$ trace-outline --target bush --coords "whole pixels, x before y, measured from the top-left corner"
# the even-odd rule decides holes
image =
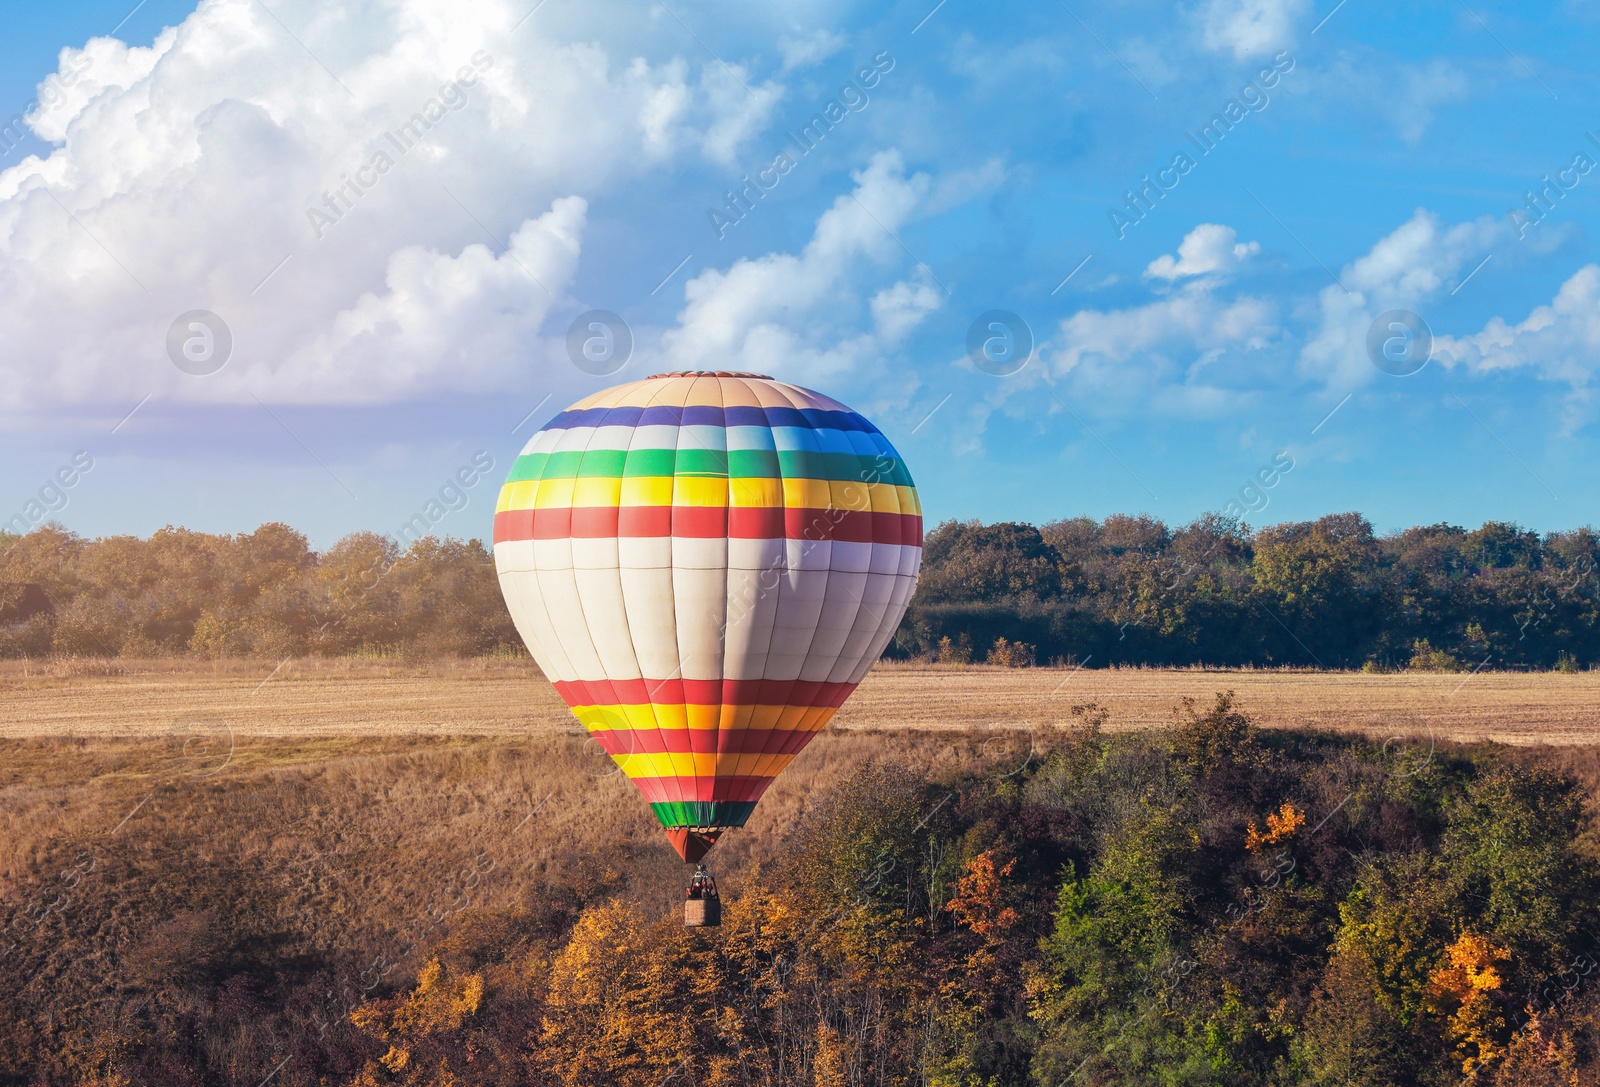
[[[1434,649],[1427,639],[1418,639],[1413,644],[1412,653],[1407,665],[1409,670],[1418,671],[1452,673],[1461,671],[1460,661],[1454,656],[1441,650]]]
[[[986,663],[1010,668],[1021,668],[1032,667],[1035,662],[1035,646],[1021,641],[1008,642],[1003,636],[996,639],[987,656]]]

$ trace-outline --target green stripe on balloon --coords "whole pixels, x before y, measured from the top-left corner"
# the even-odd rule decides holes
[[[736,827],[743,826],[756,806],[754,801],[726,801],[692,802],[654,802],[650,806],[663,828]]]
[[[598,450],[524,454],[517,459],[507,478],[507,483],[544,479],[692,476],[723,478],[793,478],[880,483],[912,487],[911,477],[901,460],[887,456],[800,450],[743,450],[726,452],[705,450],[642,449],[638,450]]]

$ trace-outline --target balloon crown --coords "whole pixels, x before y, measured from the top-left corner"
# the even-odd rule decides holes
[[[748,378],[767,380],[774,380],[771,376],[752,372],[687,370],[650,375],[646,380],[691,377]]]

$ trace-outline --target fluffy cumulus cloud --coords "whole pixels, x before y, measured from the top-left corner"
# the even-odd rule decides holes
[[[1267,56],[1294,45],[1296,23],[1310,11],[1310,0],[1210,0],[1201,11],[1201,42],[1206,49],[1216,52],[1230,52],[1238,60]]]
[[[1318,296],[1319,319],[1297,362],[1303,376],[1342,388],[1370,379],[1376,371],[1366,353],[1366,336],[1373,320],[1381,313],[1394,309],[1416,310],[1465,278],[1498,241],[1506,241],[1510,235],[1506,220],[1488,217],[1448,227],[1426,209],[1418,209],[1413,216],[1340,271],[1338,283],[1322,288]]]
[[[1464,365],[1483,372],[1535,366],[1543,377],[1586,385],[1600,366],[1600,267],[1589,263],[1564,282],[1551,303],[1534,308],[1524,320],[1513,325],[1498,316],[1491,319],[1480,332],[1458,338],[1440,337],[1437,341],[1439,356],[1447,365]]]
[[[1233,228],[1218,224],[1200,224],[1183,239],[1178,248],[1178,255],[1163,254],[1148,265],[1144,277],[1169,281],[1198,276],[1227,274],[1234,271],[1247,259],[1260,252],[1259,242],[1236,242],[1237,234]]]
[[[1461,367],[1478,374],[1529,368],[1544,379],[1570,385],[1563,421],[1565,433],[1593,421],[1597,399],[1593,385],[1600,368],[1600,267],[1589,263],[1564,282],[1550,303],[1535,307],[1524,320],[1513,324],[1498,316],[1491,318],[1479,332],[1458,337],[1442,336],[1435,340],[1435,357],[1446,367]]]
[[[1211,414],[1237,402],[1245,392],[1243,381],[1227,379],[1230,360],[1237,379],[1249,369],[1249,355],[1271,347],[1279,336],[1274,303],[1248,294],[1225,297],[1218,277],[1198,277],[1178,286],[1171,294],[1142,305],[1110,310],[1083,309],[1063,319],[1044,353],[1052,377],[1066,382],[1076,396],[1110,408],[1118,407],[1164,413]]]
[[[863,332],[860,300],[886,268],[907,260],[895,236],[911,220],[930,190],[930,179],[924,174],[907,175],[901,155],[893,149],[877,153],[865,167],[853,173],[854,190],[837,198],[818,218],[812,237],[799,254],[771,253],[755,259],[741,259],[725,270],[707,270],[688,283],[685,304],[676,325],[660,338],[658,368],[700,367],[710,358],[727,367],[757,370],[797,381],[823,383],[844,372],[867,370],[943,302],[945,294],[922,268],[870,295],[871,328]]]
[[[363,293],[353,304],[334,315],[326,328],[280,363],[268,358],[250,370],[250,385],[261,399],[273,395],[320,402],[376,400],[400,392],[427,388],[445,370],[492,374],[535,341],[556,297],[545,285],[569,282],[578,260],[586,214],[586,201],[576,196],[558,199],[544,215],[523,223],[500,254],[476,242],[451,255],[416,245],[399,249],[388,258],[382,289]]]
[[[588,200],[686,158],[727,165],[767,122],[783,88],[735,64],[635,57],[591,40],[597,29],[571,27],[557,40],[513,0],[451,5],[425,0],[324,3],[286,0],[267,9],[248,0],[205,0],[193,14],[143,49],[103,37],[62,53],[60,70],[43,82],[30,125],[54,150],[13,163],[0,176],[0,315],[9,341],[0,361],[0,409],[29,410],[77,400],[120,405],[154,392],[201,399],[342,402],[404,399],[447,389],[487,391],[540,355],[542,322],[566,297],[582,248]],[[234,358],[222,372],[201,380],[181,374],[166,357],[166,334],[176,315],[196,308],[217,312],[233,330]]]
[[[1499,216],[1450,225],[1425,208],[1418,211],[1337,271],[1337,281],[1306,295],[1296,293],[1259,297],[1231,284],[1260,247],[1239,241],[1233,228],[1203,223],[1189,232],[1174,254],[1159,255],[1144,272],[1156,296],[1146,303],[1115,309],[1083,309],[1065,318],[1041,351],[1051,379],[1063,382],[1078,397],[1110,411],[1118,408],[1203,414],[1282,387],[1283,370],[1292,362],[1301,379],[1340,392],[1374,379],[1379,373],[1367,353],[1366,338],[1377,316],[1391,310],[1409,310],[1427,317],[1498,248],[1504,261],[1516,232]],[[1536,306],[1520,321],[1495,316],[1474,332],[1453,336],[1434,331],[1435,362],[1476,376],[1521,370],[1566,386],[1563,425],[1569,433],[1600,418],[1600,266],[1590,263],[1569,276],[1548,304]]]

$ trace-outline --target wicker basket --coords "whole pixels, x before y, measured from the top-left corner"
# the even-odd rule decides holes
[[[688,927],[715,927],[721,924],[721,904],[719,898],[699,898],[697,899],[687,899],[684,904],[684,924]]]

